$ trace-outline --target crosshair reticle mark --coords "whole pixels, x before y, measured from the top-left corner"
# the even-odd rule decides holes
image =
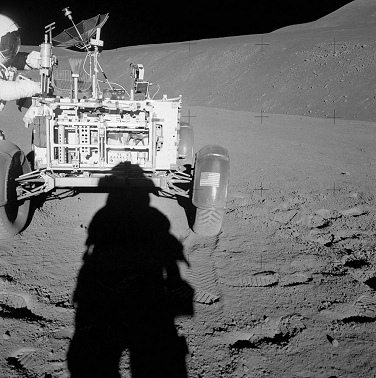
[[[194,42],[193,42],[190,40],[187,42],[182,43],[185,45],[188,45],[188,53],[192,52],[191,51],[191,47],[192,45],[196,45],[198,43]]]
[[[257,46],[261,46],[260,50],[258,51],[260,52],[264,52],[264,46],[268,46],[271,44],[267,43],[264,43],[264,40],[262,35],[261,38],[261,42],[259,43],[254,44]]]
[[[336,40],[334,36],[333,38],[333,42],[329,44],[332,45],[333,45],[333,55],[336,55],[336,47],[339,46],[343,45],[345,44],[336,42]]]
[[[252,189],[255,191],[260,191],[260,195],[261,197],[263,196],[263,192],[266,191],[271,190],[268,188],[263,187],[263,183],[261,181],[260,187]]]
[[[190,124],[191,118],[195,118],[196,117],[195,115],[191,115],[190,109],[188,109],[188,114],[186,115],[181,115],[181,117],[186,118],[188,118],[188,124]]]
[[[263,119],[263,118],[267,118],[270,116],[265,115],[265,113],[261,108],[260,115],[253,116],[256,118],[260,118],[260,122],[262,125]]]
[[[336,192],[340,192],[340,188],[336,187],[335,181],[333,184],[333,187],[325,190],[330,191],[332,191],[334,196],[335,196]]]
[[[338,116],[336,112],[336,109],[333,109],[333,116],[329,116],[326,118],[331,119],[333,119],[333,123],[335,126],[336,122],[336,119],[340,119],[341,117]]]

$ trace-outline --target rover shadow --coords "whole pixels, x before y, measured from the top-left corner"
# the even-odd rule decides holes
[[[192,201],[190,197],[189,198],[177,195],[176,197],[177,199],[178,204],[182,207],[185,213],[185,214],[189,228],[191,228],[192,230],[195,220],[196,212],[196,208],[192,203]]]
[[[123,352],[127,349],[132,378],[187,378],[185,358],[187,353],[185,338],[177,334],[174,319],[179,316],[193,316],[193,290],[180,276],[178,262],[185,261],[182,244],[169,232],[170,225],[168,219],[160,212],[149,205],[149,196],[155,189],[152,184],[147,187],[128,187],[124,189],[111,189],[105,206],[95,214],[89,226],[83,263],[78,275],[73,301],[76,309],[75,332],[68,350],[68,366],[72,378],[81,377],[120,377],[119,366]],[[114,175],[124,172],[128,178],[149,183],[139,166],[121,163],[114,170]]]

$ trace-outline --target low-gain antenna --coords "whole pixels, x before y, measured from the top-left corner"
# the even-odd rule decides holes
[[[45,34],[48,35],[49,39],[48,37],[48,42],[52,44],[52,30],[56,29],[55,28],[55,24],[57,23],[53,22],[45,26]]]
[[[64,16],[68,17],[72,22],[72,15],[71,17],[72,12],[70,11],[69,7],[65,7],[67,8],[63,8],[62,10],[64,14]]]

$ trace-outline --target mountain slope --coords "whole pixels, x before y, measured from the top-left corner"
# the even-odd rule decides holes
[[[130,88],[129,66],[131,62],[144,64],[147,79],[160,85],[164,93],[171,95],[182,94],[186,104],[221,107],[236,110],[260,111],[322,117],[331,117],[335,109],[338,116],[351,119],[375,120],[375,97],[373,79],[376,75],[375,58],[376,45],[373,37],[376,33],[376,27],[372,25],[349,29],[339,27],[334,29],[320,28],[312,29],[312,24],[298,31],[284,30],[264,35],[255,35],[159,45],[131,47],[115,50],[104,51],[102,58],[103,67],[112,79]],[[376,4],[369,7],[376,10]]]

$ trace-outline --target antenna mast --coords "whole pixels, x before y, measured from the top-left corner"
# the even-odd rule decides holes
[[[98,59],[99,53],[99,47],[103,47],[103,40],[100,39],[101,28],[99,27],[96,28],[96,34],[95,38],[90,38],[90,41],[85,41],[82,36],[77,27],[72,17],[72,13],[68,6],[62,10],[64,14],[71,22],[73,26],[87,53],[90,57],[90,63],[93,58],[93,73],[90,72],[92,76],[92,98],[97,100],[99,96],[98,89],[98,75],[99,71],[102,73],[108,85],[112,90],[112,87],[107,77],[99,63]],[[94,51],[90,52],[90,47],[94,47]]]

